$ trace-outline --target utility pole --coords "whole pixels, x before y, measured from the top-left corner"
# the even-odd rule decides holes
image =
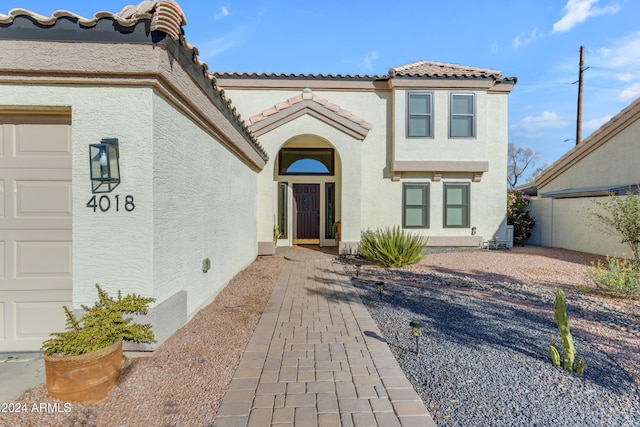
[[[578,97],[577,112],[576,135],[576,145],[579,145],[581,143],[582,123],[582,102],[583,82],[584,62],[584,46],[580,46],[580,51],[579,73],[578,86]]]

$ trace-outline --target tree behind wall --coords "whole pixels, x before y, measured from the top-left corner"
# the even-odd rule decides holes
[[[507,223],[514,226],[514,242],[518,243],[522,243],[531,236],[531,231],[536,221],[534,217],[532,217],[528,209],[530,202],[529,196],[517,190],[512,189],[507,192],[507,200],[508,204],[507,209]]]
[[[526,170],[533,171],[529,176],[529,181],[533,180],[546,166],[546,164],[534,170],[540,159],[539,154],[528,148],[517,146],[511,142],[508,146],[508,165],[507,182],[510,188],[515,187],[521,177],[525,176]]]

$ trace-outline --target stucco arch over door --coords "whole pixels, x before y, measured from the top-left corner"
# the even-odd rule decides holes
[[[281,146],[273,164],[273,176],[276,187],[276,224],[281,235],[278,244],[287,246],[295,244],[317,244],[323,246],[337,246],[337,241],[333,233],[334,223],[339,220],[341,213],[341,174],[342,168],[339,153],[329,141],[316,135],[305,134],[292,137]]]
[[[250,129],[268,153],[270,158],[266,168],[258,176],[258,250],[260,254],[273,253],[274,227],[281,224],[283,235],[277,241],[277,245],[293,245],[292,200],[293,184],[320,184],[320,228],[319,244],[327,247],[339,243],[329,235],[331,221],[341,221],[342,234],[339,244],[341,248],[354,247],[359,240],[362,213],[361,209],[362,195],[362,151],[363,143],[372,127],[368,122],[306,88],[301,94],[279,103],[277,90],[272,93],[276,104],[249,119]],[[282,148],[334,148],[335,168],[333,177],[317,175],[288,175],[279,173],[278,160]],[[335,216],[329,220],[326,195],[332,192],[331,184],[335,193]],[[279,211],[288,214],[286,221],[279,217]]]

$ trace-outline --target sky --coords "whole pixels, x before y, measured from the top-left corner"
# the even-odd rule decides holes
[[[575,146],[580,47],[584,46],[582,139],[587,137],[640,95],[640,0],[519,0],[508,2],[493,0],[404,0],[395,2],[372,0],[364,2],[327,0],[314,2],[266,0],[247,1],[177,0],[189,22],[184,28],[187,41],[198,48],[201,58],[212,71],[231,72],[387,75],[390,68],[420,60],[434,61],[501,70],[504,77],[518,77],[518,82],[509,96],[509,142],[540,154],[539,166],[552,163]],[[67,10],[89,18],[97,11],[119,12],[125,5],[138,3],[125,0],[10,0],[1,2],[0,13],[6,14],[12,8],[22,8],[48,16],[55,10]]]

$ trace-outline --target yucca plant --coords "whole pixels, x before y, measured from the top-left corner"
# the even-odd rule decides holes
[[[388,227],[384,229],[368,230],[361,232],[361,241],[359,247],[359,253],[368,259],[385,267],[392,267],[396,268],[415,263],[422,259],[422,251],[427,239],[422,236],[407,232],[397,225],[392,228]]]

